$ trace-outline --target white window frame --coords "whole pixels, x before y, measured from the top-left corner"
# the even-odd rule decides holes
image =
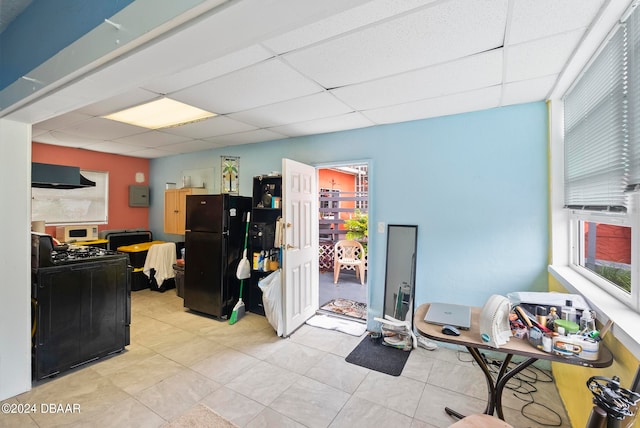
[[[95,182],[97,186],[75,189],[66,189],[32,188],[32,221],[44,220],[47,226],[91,224],[108,224],[109,200],[109,171],[79,170],[88,179]],[[91,210],[84,213],[73,208],[77,205],[91,205],[98,206],[99,210]],[[47,217],[47,213],[52,211],[58,214],[55,220]]]
[[[569,258],[571,267],[591,282],[636,311],[640,311],[639,302],[638,267],[640,263],[638,259],[638,232],[639,226],[637,213],[617,214],[612,214],[571,210],[569,216],[569,229],[570,233]],[[584,252],[580,250],[585,246],[584,237],[579,224],[582,221],[587,222],[602,223],[620,226],[631,227],[631,294],[625,292],[599,275],[584,267]]]

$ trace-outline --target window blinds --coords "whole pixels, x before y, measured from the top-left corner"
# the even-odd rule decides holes
[[[629,174],[629,107],[627,101],[628,72],[627,30],[625,25],[621,25],[609,41],[591,63],[582,76],[565,96],[564,100],[565,116],[565,206],[572,208],[598,210],[625,211],[627,207],[626,191]]]
[[[630,131],[629,152],[629,180],[627,190],[640,190],[640,14],[636,10],[629,18],[626,22],[628,35],[629,63],[629,80],[628,87],[629,109],[629,127]]]

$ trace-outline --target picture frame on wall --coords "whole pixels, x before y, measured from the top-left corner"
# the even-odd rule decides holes
[[[227,193],[233,195],[239,195],[239,157],[229,156],[221,156],[221,193]]]

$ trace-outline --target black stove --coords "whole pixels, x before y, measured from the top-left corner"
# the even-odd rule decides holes
[[[55,245],[51,235],[31,232],[32,254],[32,281],[31,285],[32,311],[32,375],[34,380],[39,380],[52,376],[114,353],[121,352],[130,341],[130,324],[131,316],[128,255],[95,247],[68,245]]]
[[[32,269],[37,270],[43,268],[77,263],[90,262],[119,257],[127,257],[121,253],[96,247],[72,245],[55,245],[50,235],[37,233],[32,232]]]

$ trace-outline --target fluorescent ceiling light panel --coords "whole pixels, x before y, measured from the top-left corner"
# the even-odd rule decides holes
[[[151,102],[127,109],[105,116],[103,118],[122,122],[150,129],[158,129],[178,126],[198,121],[215,116],[216,114],[167,98],[163,98]]]

